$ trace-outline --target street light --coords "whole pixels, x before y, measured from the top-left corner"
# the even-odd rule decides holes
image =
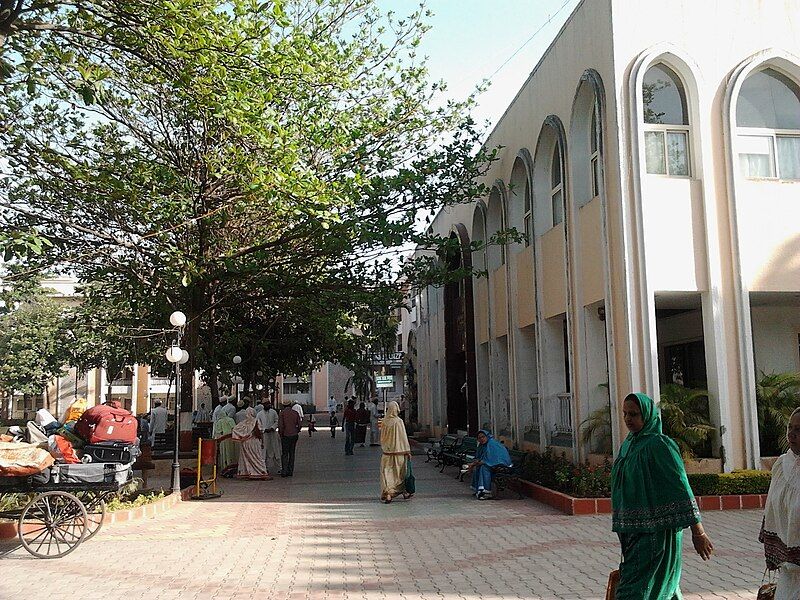
[[[175,365],[176,381],[174,420],[174,439],[172,473],[172,493],[180,494],[180,474],[179,451],[181,386],[181,366],[189,361],[189,353],[180,347],[181,340],[186,322],[186,315],[180,311],[175,311],[170,316],[170,322],[173,326],[176,336],[176,340],[165,353],[167,360]]]
[[[233,363],[237,365],[242,363],[242,357],[238,355],[237,355],[233,357]]]

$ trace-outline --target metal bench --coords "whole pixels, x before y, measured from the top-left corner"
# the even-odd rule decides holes
[[[446,434],[439,440],[433,442],[431,447],[426,451],[427,457],[426,462],[436,461],[436,465],[437,467],[441,466],[443,453],[451,450],[459,441],[457,437],[458,436]]]
[[[440,472],[443,472],[446,466],[454,465],[460,468],[464,463],[473,462],[478,446],[477,438],[468,436],[462,437],[459,443],[450,450],[442,452],[442,466]],[[457,477],[460,481],[463,478],[460,472]]]
[[[508,488],[510,483],[517,482],[521,477],[522,469],[527,453],[516,450],[510,450],[509,453],[512,460],[513,466],[509,467],[505,466],[501,466],[495,467],[493,481],[495,489],[495,497],[500,492]],[[517,489],[518,496],[522,498],[523,494]]]

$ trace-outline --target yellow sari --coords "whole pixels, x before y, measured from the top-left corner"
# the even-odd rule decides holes
[[[381,428],[381,445],[383,453],[381,460],[381,501],[390,502],[392,498],[400,494],[406,494],[405,481],[407,469],[407,462],[410,458],[410,446],[403,421],[399,417],[399,405],[395,401],[388,403],[385,416]]]

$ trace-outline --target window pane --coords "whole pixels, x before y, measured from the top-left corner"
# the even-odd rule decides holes
[[[590,135],[590,147],[591,153],[596,152],[598,148],[597,139],[598,135],[597,120],[597,113],[596,108],[592,114],[591,122]]]
[[[563,210],[564,212],[563,193],[560,189],[557,192],[553,193],[552,198],[553,224],[554,226],[562,222],[564,217]]]
[[[591,161],[592,193],[592,197],[595,197],[599,195],[599,162],[598,157],[594,157]]]
[[[772,138],[764,136],[739,136],[739,154],[740,166],[743,176],[753,178],[774,177],[772,154]]]
[[[668,132],[667,139],[667,149],[669,165],[668,171],[670,175],[677,176],[688,176],[689,173],[687,133],[683,132]]]
[[[779,176],[782,179],[800,179],[800,137],[778,136],[777,141],[778,166]]]
[[[551,188],[555,188],[562,183],[560,147],[556,143],[551,164]]]
[[[685,91],[679,77],[670,68],[663,64],[659,64],[649,68],[644,77],[642,90],[644,107],[644,123],[688,125],[688,114]]]
[[[531,194],[530,187],[526,180],[524,191],[524,212],[526,213],[530,212],[531,208]]]
[[[524,218],[524,226],[526,238],[525,242],[525,246],[529,246],[533,241],[532,220],[530,214],[526,214]]]
[[[666,163],[664,145],[664,134],[661,132],[645,132],[646,171],[650,174],[666,174]]]
[[[775,129],[800,129],[800,89],[792,80],[772,69],[765,69],[749,76],[743,83],[737,104],[737,125],[745,127],[751,127]]]

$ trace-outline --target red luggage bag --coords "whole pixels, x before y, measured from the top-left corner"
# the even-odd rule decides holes
[[[135,443],[138,425],[136,418],[127,410],[106,405],[100,405],[88,409],[75,424],[75,432],[90,444],[95,444],[109,441]]]

